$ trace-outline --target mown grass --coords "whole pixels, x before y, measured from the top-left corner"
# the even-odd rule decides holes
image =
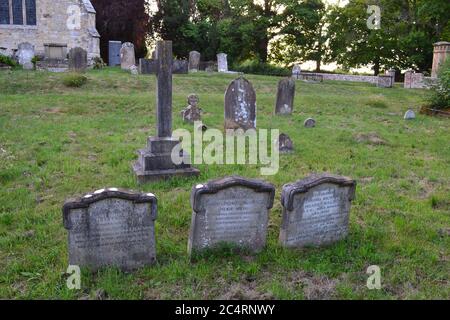
[[[419,115],[415,121],[403,121],[403,114],[409,107],[418,111],[429,93],[423,90],[381,89],[365,84],[342,82],[326,82],[322,84],[297,83],[294,115],[290,117],[273,117],[273,112],[278,78],[248,75],[258,95],[258,128],[277,128],[294,139],[295,153],[281,156],[279,174],[261,178],[258,166],[199,165],[201,176],[194,179],[180,179],[138,186],[131,170],[131,163],[136,158],[135,151],[145,145],[147,136],[155,133],[155,79],[151,76],[133,76],[117,69],[87,72],[88,82],[81,88],[68,88],[62,82],[64,75],[26,71],[0,72],[0,298],[37,299],[64,299],[95,298],[100,290],[109,299],[167,299],[260,298],[301,299],[333,298],[340,299],[450,299],[449,273],[450,187],[450,122],[446,119]],[[104,187],[114,186],[152,192],[159,197],[159,213],[156,230],[158,264],[127,275],[111,268],[92,275],[84,271],[81,291],[67,290],[64,272],[67,268],[67,234],[62,224],[61,208],[65,199]],[[232,174],[265,179],[277,185],[277,193],[274,207],[271,211],[267,249],[256,255],[226,252],[203,256],[191,262],[187,254],[187,243],[191,212],[189,198],[192,185]],[[352,177],[358,181],[357,196],[351,211],[350,236],[345,240],[327,247],[296,250],[283,249],[277,242],[281,218],[280,192],[283,184],[305,177],[311,173],[325,171]],[[224,92],[233,75],[199,74],[174,76],[174,128],[193,129],[182,122],[179,114],[189,93],[197,93],[204,112],[204,122],[211,128],[222,129]],[[382,273],[382,290],[368,290],[366,270],[369,265],[380,265]],[[317,119],[317,128],[307,130],[302,124],[308,116]]]

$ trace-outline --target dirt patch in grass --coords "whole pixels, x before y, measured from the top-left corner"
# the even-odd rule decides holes
[[[304,297],[309,300],[326,300],[333,299],[336,295],[336,286],[338,282],[337,280],[328,278],[329,277],[323,276],[315,275],[311,273],[307,273],[303,271],[296,271],[290,277],[290,284],[298,285],[302,287],[304,292]]]
[[[273,295],[269,293],[263,293],[257,290],[257,284],[255,281],[251,282],[246,281],[248,282],[244,283],[235,283],[230,286],[224,294],[218,297],[219,300],[269,300],[274,299]]]
[[[360,143],[364,143],[372,145],[386,145],[387,143],[387,141],[386,141],[377,134],[372,132],[373,133],[369,133],[365,134],[361,133],[358,134],[354,137],[356,142]]]

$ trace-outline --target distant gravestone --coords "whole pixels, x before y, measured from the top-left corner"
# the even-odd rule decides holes
[[[251,83],[241,76],[240,78],[233,80],[228,87],[225,96],[225,129],[238,129],[240,128],[245,130],[253,128],[256,128],[256,94]]]
[[[88,268],[95,271],[103,267],[116,267],[126,271],[153,264],[156,258],[154,222],[157,215],[157,198],[151,193],[144,194],[110,188],[111,189],[103,189],[74,200],[70,200],[65,203],[63,209],[63,217],[64,225],[69,234],[68,239],[69,264]]]
[[[394,79],[392,76],[388,75],[379,75],[377,79],[377,86],[381,88],[391,88],[393,87]]]
[[[121,60],[120,53],[122,45],[121,41],[109,41],[108,44],[108,64],[113,67],[121,65]]]
[[[173,63],[173,74],[186,74],[188,73],[188,69],[189,63],[187,60],[174,60]]]
[[[188,71],[191,72],[196,72],[199,70],[200,58],[201,56],[199,52],[195,51],[191,51],[189,54],[189,62]]]
[[[273,185],[262,181],[233,176],[209,182],[204,185],[198,185],[193,188],[191,195],[191,202],[193,213],[188,248],[189,253],[208,248],[212,248],[222,243],[227,243],[246,248],[253,252],[257,252],[263,249],[266,243],[267,229],[269,217],[269,211],[273,205],[275,190]]]
[[[152,60],[141,58],[139,60],[139,73],[142,74],[156,74],[157,68],[157,62],[154,60]]]
[[[279,137],[279,151],[282,153],[288,153],[293,151],[293,143],[289,136],[286,134],[282,133]]]
[[[132,65],[133,67],[136,63],[135,58],[135,53],[134,46],[131,42],[127,42],[122,45],[120,52],[121,64],[121,69],[125,70],[129,70]]]
[[[316,122],[313,118],[309,118],[305,120],[304,125],[307,128],[314,128],[316,126]]]
[[[137,75],[139,74],[138,67],[134,65],[132,65],[129,69],[131,74],[133,75]]]
[[[217,53],[218,72],[228,72],[228,65],[227,58],[227,54],[223,53],[219,53],[218,55]]]
[[[297,64],[295,66],[294,64],[292,71],[292,75],[295,79],[299,79],[301,72],[301,66]]]
[[[87,67],[87,51],[82,48],[78,47],[77,47],[70,49],[68,56],[69,56],[69,70],[73,72],[82,72],[86,71]]]
[[[293,110],[293,106],[295,94],[295,80],[291,78],[287,78],[279,81],[276,101],[275,112],[277,114],[285,115],[292,114]]]
[[[410,109],[405,113],[404,118],[406,120],[412,120],[416,118],[416,115],[414,111]]]
[[[32,61],[35,55],[35,50],[33,45],[27,42],[23,42],[18,45],[18,50],[16,54],[16,55],[18,59],[18,63],[26,70],[30,70],[34,68]]]
[[[282,225],[280,233],[280,242],[283,246],[288,247],[318,246],[332,243],[340,240],[344,238],[348,235],[349,218],[351,203],[355,196],[356,182],[350,178],[326,174],[314,175],[294,183],[283,186],[281,202],[282,202],[283,212]]]
[[[182,110],[181,114],[184,122],[187,122],[192,123],[196,121],[200,121],[201,119],[201,109],[198,105],[199,101],[199,97],[194,94],[192,94],[188,96],[188,106],[184,109]]]

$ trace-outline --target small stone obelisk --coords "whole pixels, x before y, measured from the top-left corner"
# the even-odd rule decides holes
[[[201,172],[187,163],[177,164],[173,162],[171,157],[172,151],[180,142],[179,138],[172,137],[172,68],[173,64],[172,45],[172,41],[158,41],[156,50],[157,80],[157,136],[148,138],[147,148],[138,150],[138,160],[134,163],[133,168],[139,183],[143,183],[160,180],[167,179],[174,176],[196,176]],[[185,152],[182,157],[187,158]]]

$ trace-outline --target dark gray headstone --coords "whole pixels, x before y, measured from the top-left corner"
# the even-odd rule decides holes
[[[282,202],[283,212],[282,225],[280,235],[280,242],[283,246],[290,247],[300,247],[312,245],[315,246],[329,244],[343,239],[348,235],[349,227],[349,218],[351,203],[355,196],[356,182],[350,178],[326,174],[314,175],[294,183],[283,186],[281,202]]]
[[[186,60],[174,60],[173,63],[173,74],[187,74],[188,72],[188,68],[189,62]]]
[[[122,43],[119,41],[109,41],[109,47],[108,56],[109,66],[117,66],[121,65],[120,51],[122,46]]]
[[[200,58],[201,56],[199,52],[195,51],[191,51],[189,54],[189,64],[188,68],[189,72],[197,72],[199,69]]]
[[[269,212],[273,205],[275,190],[274,185],[258,180],[248,179],[240,177],[227,177],[219,180],[211,181],[204,185],[197,185],[192,189],[191,198],[191,205],[193,209],[191,227],[188,248],[189,253],[216,246],[222,243],[228,243],[247,248],[253,252],[257,252],[263,249],[266,243],[267,229],[269,217]]]
[[[256,128],[256,94],[251,83],[241,76],[240,78],[233,80],[228,87],[225,96],[225,129],[236,129],[241,128],[245,130],[252,128]]]
[[[157,64],[155,60],[152,60],[141,58],[139,60],[139,73],[142,74],[156,74],[157,72]]]
[[[292,114],[293,110],[293,106],[295,94],[295,80],[291,78],[287,78],[279,81],[278,86],[277,96],[275,109],[275,113],[284,115],[285,114]]]
[[[293,143],[289,136],[286,134],[282,133],[279,137],[279,151],[282,153],[288,153],[293,151]]]
[[[69,70],[75,72],[84,72],[87,68],[87,51],[79,47],[75,47],[75,48],[70,49],[68,56],[69,56]]]
[[[309,118],[305,120],[304,125],[307,128],[314,128],[316,126],[316,122],[313,118]]]
[[[103,267],[116,267],[126,271],[153,264],[156,259],[154,222],[157,216],[157,198],[151,193],[144,194],[110,188],[96,191],[81,198],[67,201],[64,205],[63,210],[64,225],[68,232],[69,264],[88,268],[95,271]]]

